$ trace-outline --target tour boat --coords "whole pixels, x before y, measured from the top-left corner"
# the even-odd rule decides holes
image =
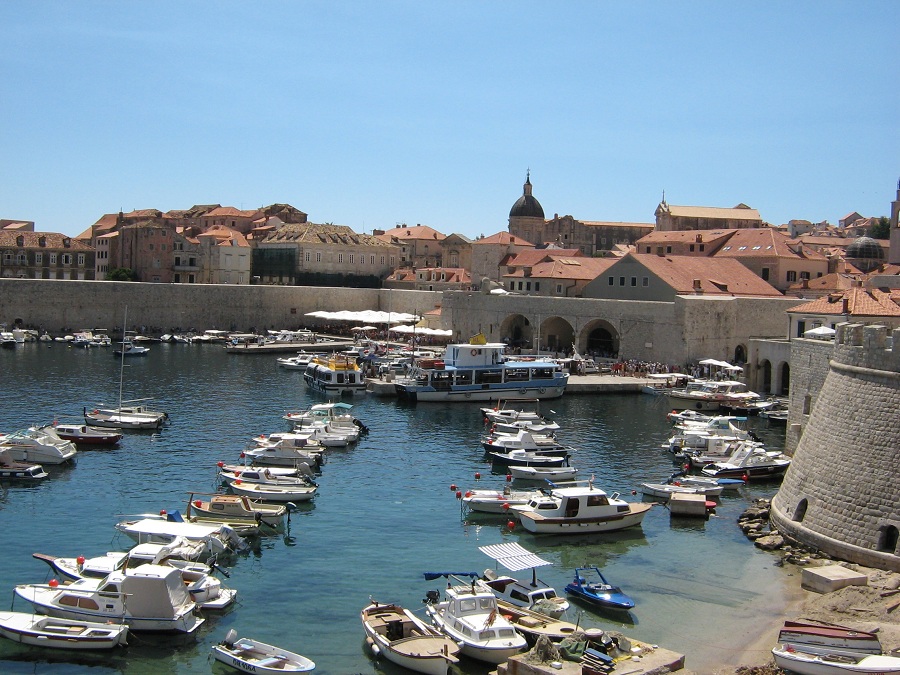
[[[327,356],[318,356],[311,359],[303,373],[304,380],[309,390],[328,396],[338,396],[362,394],[366,392],[366,383],[364,373],[353,357],[334,354]]]
[[[591,480],[586,485],[556,488],[545,490],[531,499],[525,506],[512,506],[509,511],[516,514],[523,527],[529,532],[541,534],[584,534],[613,531],[640,525],[644,517],[654,504],[623,501],[617,492],[610,495],[594,486]]]
[[[487,343],[482,336],[476,336],[468,343],[447,345],[443,359],[419,359],[414,361],[406,375],[395,380],[395,388],[399,398],[415,401],[487,401],[513,397],[537,399],[557,398],[563,395],[569,377],[556,362],[542,358],[513,360],[506,355],[507,345],[503,343]]]

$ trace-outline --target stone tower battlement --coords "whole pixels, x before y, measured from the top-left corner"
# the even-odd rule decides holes
[[[900,473],[900,329],[847,323],[837,327],[832,355],[822,388],[812,409],[779,492],[772,501],[771,524],[788,537],[842,559],[878,568],[900,571],[900,502],[897,498],[897,478]]]

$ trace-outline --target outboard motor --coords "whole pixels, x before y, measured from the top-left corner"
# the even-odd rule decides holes
[[[232,628],[227,632],[222,644],[227,647],[232,648],[237,640],[238,639],[238,635],[235,629]]]
[[[438,603],[440,600],[440,591],[436,590],[430,590],[426,592],[426,598],[422,600],[424,603],[433,605]]]

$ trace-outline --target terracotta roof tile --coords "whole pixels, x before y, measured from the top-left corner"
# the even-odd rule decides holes
[[[9,248],[40,249],[53,249],[86,252],[93,250],[89,244],[82,240],[59,233],[6,230],[0,230],[0,247]],[[20,236],[23,242],[21,246],[17,243]],[[39,244],[42,238],[45,243],[44,247]]]
[[[857,286],[841,292],[830,294],[803,304],[792,307],[788,312],[798,314],[842,315],[847,314],[854,317],[893,317],[900,316],[900,308],[897,304],[897,300],[891,292],[885,292],[878,289],[866,288]],[[845,312],[844,303],[845,298],[847,307]]]
[[[649,254],[631,254],[622,259],[633,258],[666,283],[678,294],[695,294],[694,281],[700,281],[700,291],[706,295],[782,297],[780,292],[755,274],[734,258],[717,258],[690,256],[661,256]]]

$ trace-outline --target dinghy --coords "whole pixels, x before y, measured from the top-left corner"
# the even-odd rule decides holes
[[[237,638],[237,633],[233,629],[228,631],[224,640],[218,644],[212,647],[212,654],[215,659],[231,667],[244,672],[257,673],[309,672],[315,669],[315,663],[302,655],[292,652],[249,638]]]
[[[40,647],[83,650],[109,649],[126,644],[128,630],[127,625],[74,620],[21,612],[0,612],[0,635],[16,642]]]

